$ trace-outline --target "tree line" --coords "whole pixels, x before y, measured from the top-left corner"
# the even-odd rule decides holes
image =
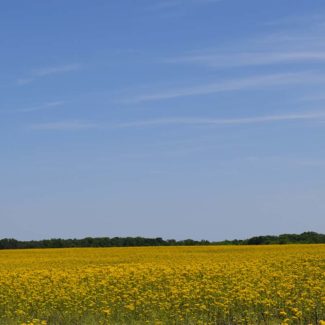
[[[301,234],[282,234],[278,236],[258,236],[243,240],[228,240],[216,242],[215,241],[201,240],[199,241],[190,239],[182,240],[177,240],[171,239],[165,240],[160,237],[155,238],[133,237],[88,237],[81,239],[66,239],[56,238],[40,240],[22,241],[10,238],[5,238],[0,240],[0,249],[15,249],[38,248],[62,248],[85,247],[124,247],[147,246],[189,246],[212,245],[260,245],[283,244],[308,244],[325,243],[325,234],[321,234],[314,232],[305,232]]]

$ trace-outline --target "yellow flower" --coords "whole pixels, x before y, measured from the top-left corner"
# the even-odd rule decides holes
[[[136,309],[135,308],[134,304],[129,304],[125,306],[126,308],[132,311]]]

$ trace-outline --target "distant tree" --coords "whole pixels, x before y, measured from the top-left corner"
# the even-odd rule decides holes
[[[197,240],[188,239],[177,241],[174,239],[165,240],[160,237],[153,238],[135,237],[116,237],[112,238],[106,237],[88,237],[81,239],[67,239],[55,238],[36,241],[20,241],[10,238],[5,238],[0,240],[0,249],[38,248],[52,248],[75,247],[115,247],[138,246],[184,246],[207,245],[259,245],[282,244],[288,244],[301,243],[299,244],[325,243],[325,235],[310,231],[299,234],[282,234],[278,236],[258,236],[243,240],[227,240],[219,242],[210,242],[206,240],[195,241]]]

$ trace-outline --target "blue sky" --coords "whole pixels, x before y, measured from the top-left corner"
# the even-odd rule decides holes
[[[0,237],[14,237],[20,239],[36,239],[52,237],[113,236],[139,236],[183,239],[188,238],[217,240],[248,237],[255,235],[310,231],[325,232],[325,42],[325,4],[323,0],[304,1],[284,0],[229,0],[49,1],[23,1],[11,0],[1,2],[0,19],[0,183]]]

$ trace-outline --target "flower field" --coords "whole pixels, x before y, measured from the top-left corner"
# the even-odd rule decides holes
[[[233,246],[102,248],[23,250],[0,250],[0,324],[182,324],[325,324],[325,245],[276,245],[272,246]]]

